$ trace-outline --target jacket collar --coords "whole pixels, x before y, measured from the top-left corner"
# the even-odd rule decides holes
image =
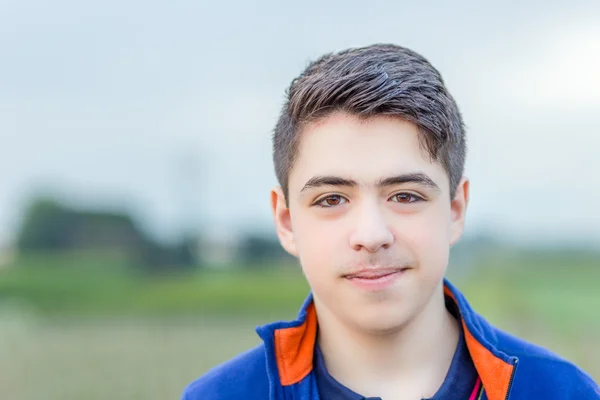
[[[505,400],[508,395],[514,374],[516,357],[511,357],[497,348],[497,340],[494,328],[484,319],[474,312],[462,294],[448,280],[444,279],[444,294],[456,304],[460,314],[468,349],[484,387],[489,400]],[[313,370],[313,357],[317,331],[317,318],[312,293],[306,299],[295,320],[286,322],[277,322],[257,328],[257,332],[265,342],[268,352],[272,353],[280,385],[285,387],[298,383],[306,377]]]

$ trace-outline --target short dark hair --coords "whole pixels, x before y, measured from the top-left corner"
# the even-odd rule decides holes
[[[291,84],[286,93],[286,100],[276,125],[273,137],[273,155],[277,178],[288,200],[288,178],[297,156],[301,131],[307,124],[336,111],[346,112],[362,119],[367,119],[378,115],[395,116],[413,123],[419,128],[421,146],[426,150],[432,161],[439,162],[445,169],[449,178],[451,199],[453,199],[463,173],[466,154],[466,136],[462,118],[456,103],[446,88],[439,72],[423,57],[410,49],[390,44],[376,44],[366,47],[349,49],[335,53],[326,54],[310,64]]]

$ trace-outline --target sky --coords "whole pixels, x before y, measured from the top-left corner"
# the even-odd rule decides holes
[[[340,2],[280,2],[124,1],[82,2],[78,1],[0,0],[0,247],[12,242],[28,200],[36,193],[54,193],[75,206],[130,211],[144,228],[157,238],[174,241],[183,230],[200,230],[214,236],[235,236],[254,230],[273,232],[268,192],[276,182],[271,159],[271,136],[288,84],[310,61],[328,52],[383,42],[403,45],[423,54],[439,70],[461,109],[467,128],[469,147],[465,174],[472,180],[466,234],[493,233],[507,240],[530,243],[600,243],[600,1],[459,2],[348,1]]]

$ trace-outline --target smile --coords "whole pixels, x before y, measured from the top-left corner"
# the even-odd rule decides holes
[[[348,280],[355,285],[362,289],[371,290],[381,290],[391,285],[410,268],[380,268],[378,269],[366,269],[350,274],[344,276],[344,278]]]

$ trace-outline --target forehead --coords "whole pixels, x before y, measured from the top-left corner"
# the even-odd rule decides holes
[[[432,178],[442,190],[447,190],[448,185],[446,172],[439,163],[431,161],[425,149],[420,145],[418,127],[414,124],[396,117],[376,116],[365,120],[342,112],[337,112],[308,125],[301,131],[297,157],[289,177],[290,190],[296,190],[313,176],[322,175],[338,176],[355,180],[362,184],[369,185],[383,178],[404,173],[422,172]]]

